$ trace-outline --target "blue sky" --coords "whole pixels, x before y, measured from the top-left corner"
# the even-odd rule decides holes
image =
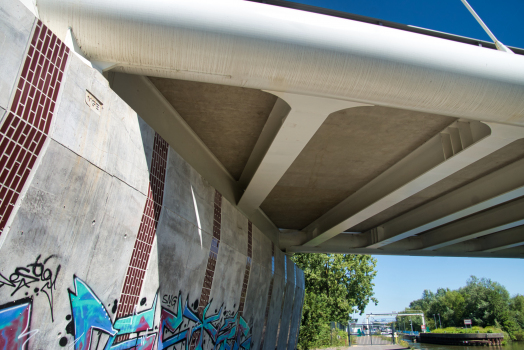
[[[293,0],[297,2],[376,18],[445,32],[483,40],[491,41],[465,7],[460,0],[400,0],[394,1],[388,0]],[[469,0],[468,2],[487,25],[497,38],[501,42],[508,46],[524,48],[524,22],[522,18],[524,14],[524,0]]]
[[[463,258],[375,256],[378,260],[375,294],[379,301],[378,306],[368,305],[366,311],[375,313],[397,311],[407,307],[410,301],[420,298],[424,289],[435,291],[440,287],[455,289],[463,286],[470,275],[489,278],[504,285],[512,295],[517,293],[524,294],[524,259],[485,259]],[[460,0],[393,0],[294,0],[297,2],[376,18],[445,32],[478,39],[491,41]],[[468,0],[470,4],[499,40],[506,45],[524,48],[524,0]]]
[[[365,313],[383,313],[401,310],[408,306],[411,301],[420,298],[424,289],[435,291],[440,287],[455,289],[465,285],[470,275],[489,278],[505,286],[511,295],[524,294],[524,259],[467,258],[422,257],[402,256],[374,256],[378,260],[377,267],[377,276],[374,281],[375,285],[375,296],[379,301],[378,306],[370,305],[366,308]]]

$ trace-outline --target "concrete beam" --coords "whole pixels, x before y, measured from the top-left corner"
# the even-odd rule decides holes
[[[182,157],[203,177],[230,202],[235,204],[241,196],[241,190],[236,181],[216,157],[173,107],[156,88],[147,77],[118,73],[111,73],[109,79],[112,89],[150,126],[163,137],[176,152]],[[279,230],[258,207],[257,210],[245,215],[279,247]]]
[[[524,159],[520,160],[475,181],[454,191],[416,208],[381,225],[377,235],[373,236],[371,232],[367,235],[368,240],[364,243],[367,248],[379,248],[449,223],[490,208],[508,202],[524,195]]]
[[[268,91],[286,102],[292,108],[284,119],[277,133],[274,137],[258,166],[238,203],[238,207],[247,214],[253,213],[262,203],[325,120],[330,114],[336,111],[349,108],[369,105],[355,102],[300,95],[278,92]]]
[[[514,141],[524,137],[524,128],[492,123],[466,122],[458,121],[451,125],[363,187],[304,229],[308,237],[303,246],[317,246],[330,239],[347,229],[362,222],[475,162]],[[384,239],[384,230],[380,229],[374,235],[374,240],[369,245],[378,243]]]

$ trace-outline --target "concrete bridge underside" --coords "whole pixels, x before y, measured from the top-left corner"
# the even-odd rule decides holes
[[[437,256],[501,257],[524,257],[524,128],[375,105],[339,106],[310,96],[289,95],[239,87],[109,72],[107,76],[113,89],[174,147],[190,164],[234,202],[248,217],[266,230],[285,252],[318,252]],[[312,103],[320,107],[317,116],[310,113]]]
[[[514,55],[494,50],[490,43],[383,22],[275,1],[273,5],[299,8],[293,9],[250,2],[181,6],[176,2],[159,5],[145,15],[134,1],[125,11],[101,1],[98,5],[74,5],[68,0],[38,0],[39,16],[57,33],[67,35],[77,54],[104,74],[113,90],[125,101],[191,165],[285,252],[324,252],[434,256],[524,257],[524,69],[523,50],[514,48]],[[118,13],[121,26],[110,26]],[[146,50],[136,43],[147,42]],[[95,20],[98,30],[90,30]]]

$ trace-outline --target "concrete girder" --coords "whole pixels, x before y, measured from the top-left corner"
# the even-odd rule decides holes
[[[238,205],[241,210],[249,215],[258,209],[262,203],[325,120],[332,113],[344,109],[370,105],[361,103],[280,92],[267,91],[277,96],[290,106],[289,113],[283,119],[277,134],[272,138],[270,134],[266,137],[273,140],[270,144],[264,141],[268,146],[266,153],[260,150],[264,155],[247,185]],[[250,164],[249,170],[255,164]],[[245,177],[242,181],[246,181]]]
[[[341,233],[346,229],[360,223],[475,162],[516,140],[524,137],[524,129],[506,125],[491,123],[486,123],[491,130],[491,134],[486,125],[478,122],[465,123],[459,120],[451,125],[380,175],[305,228],[307,240],[302,246],[317,246]],[[377,239],[370,244],[378,243],[384,234],[382,229],[378,228],[374,234]]]
[[[183,158],[231,203],[236,203],[241,195],[241,190],[236,181],[222,164],[173,107],[156,88],[147,77],[120,73],[111,73],[109,79],[112,89],[127,103],[131,106],[144,121],[162,136],[177,153]],[[248,218],[279,247],[279,232],[273,222],[258,208],[249,214],[244,212]]]
[[[524,196],[524,158],[484,177],[408,212],[381,225],[374,236],[370,231],[364,246],[371,248],[379,248],[417,234],[424,232],[509,201]]]

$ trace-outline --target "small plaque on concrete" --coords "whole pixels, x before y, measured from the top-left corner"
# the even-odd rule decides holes
[[[86,94],[85,101],[87,105],[99,115],[100,115],[103,105],[96,97],[87,90],[86,89]]]

